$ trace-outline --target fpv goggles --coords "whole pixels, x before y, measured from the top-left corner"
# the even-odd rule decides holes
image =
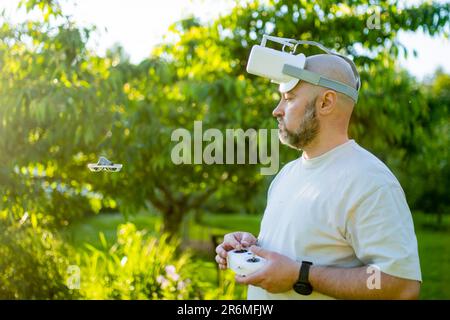
[[[300,80],[316,85],[328,88],[349,96],[356,104],[360,85],[360,79],[355,64],[348,58],[332,51],[328,49],[321,44],[313,41],[297,40],[264,35],[262,40],[261,45],[253,45],[247,65],[247,72],[256,75],[271,79],[271,81],[279,84],[279,91],[283,93],[287,92],[294,88]],[[302,53],[295,55],[298,44],[304,44],[316,46],[328,54],[339,56],[347,62],[351,67],[357,81],[357,89],[338,81],[330,79],[317,73],[312,72],[304,69],[306,58]],[[280,51],[266,47],[267,40],[283,44],[282,51]],[[290,52],[285,51],[286,47],[292,48]]]

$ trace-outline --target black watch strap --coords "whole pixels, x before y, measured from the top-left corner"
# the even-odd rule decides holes
[[[309,271],[312,264],[312,262],[306,261],[302,261],[301,266],[299,272],[299,277],[296,283],[294,284],[293,289],[298,293],[304,295],[309,295],[312,293],[313,289],[309,281]]]
[[[312,264],[312,262],[308,261],[302,261],[299,274],[299,280],[300,282],[309,284],[309,270]]]

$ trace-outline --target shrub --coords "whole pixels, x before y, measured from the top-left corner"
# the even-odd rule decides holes
[[[69,289],[66,284],[68,262],[67,258],[68,250],[53,232],[35,227],[23,219],[21,223],[10,223],[4,220],[0,220],[0,299],[72,299],[78,297],[78,292]]]
[[[117,242],[108,249],[104,236],[100,233],[104,251],[86,244],[87,251],[80,254],[78,260],[81,266],[81,293],[84,298],[91,299],[203,299],[202,290],[209,285],[198,280],[195,271],[195,263],[192,263],[189,253],[177,254],[178,240],[169,238],[167,233],[158,238],[147,235],[145,231],[137,231],[135,225],[131,223],[118,226]]]

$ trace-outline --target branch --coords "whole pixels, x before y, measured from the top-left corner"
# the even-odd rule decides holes
[[[190,208],[197,208],[199,207],[201,203],[205,202],[218,188],[219,187],[215,186],[204,190],[206,191],[202,193],[197,195],[196,197],[189,197],[189,199],[186,206]]]

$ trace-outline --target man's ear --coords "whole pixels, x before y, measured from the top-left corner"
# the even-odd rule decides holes
[[[326,115],[331,113],[334,109],[336,105],[337,99],[337,95],[335,91],[331,90],[326,90],[321,93],[316,101],[316,105],[317,111],[321,114]]]

